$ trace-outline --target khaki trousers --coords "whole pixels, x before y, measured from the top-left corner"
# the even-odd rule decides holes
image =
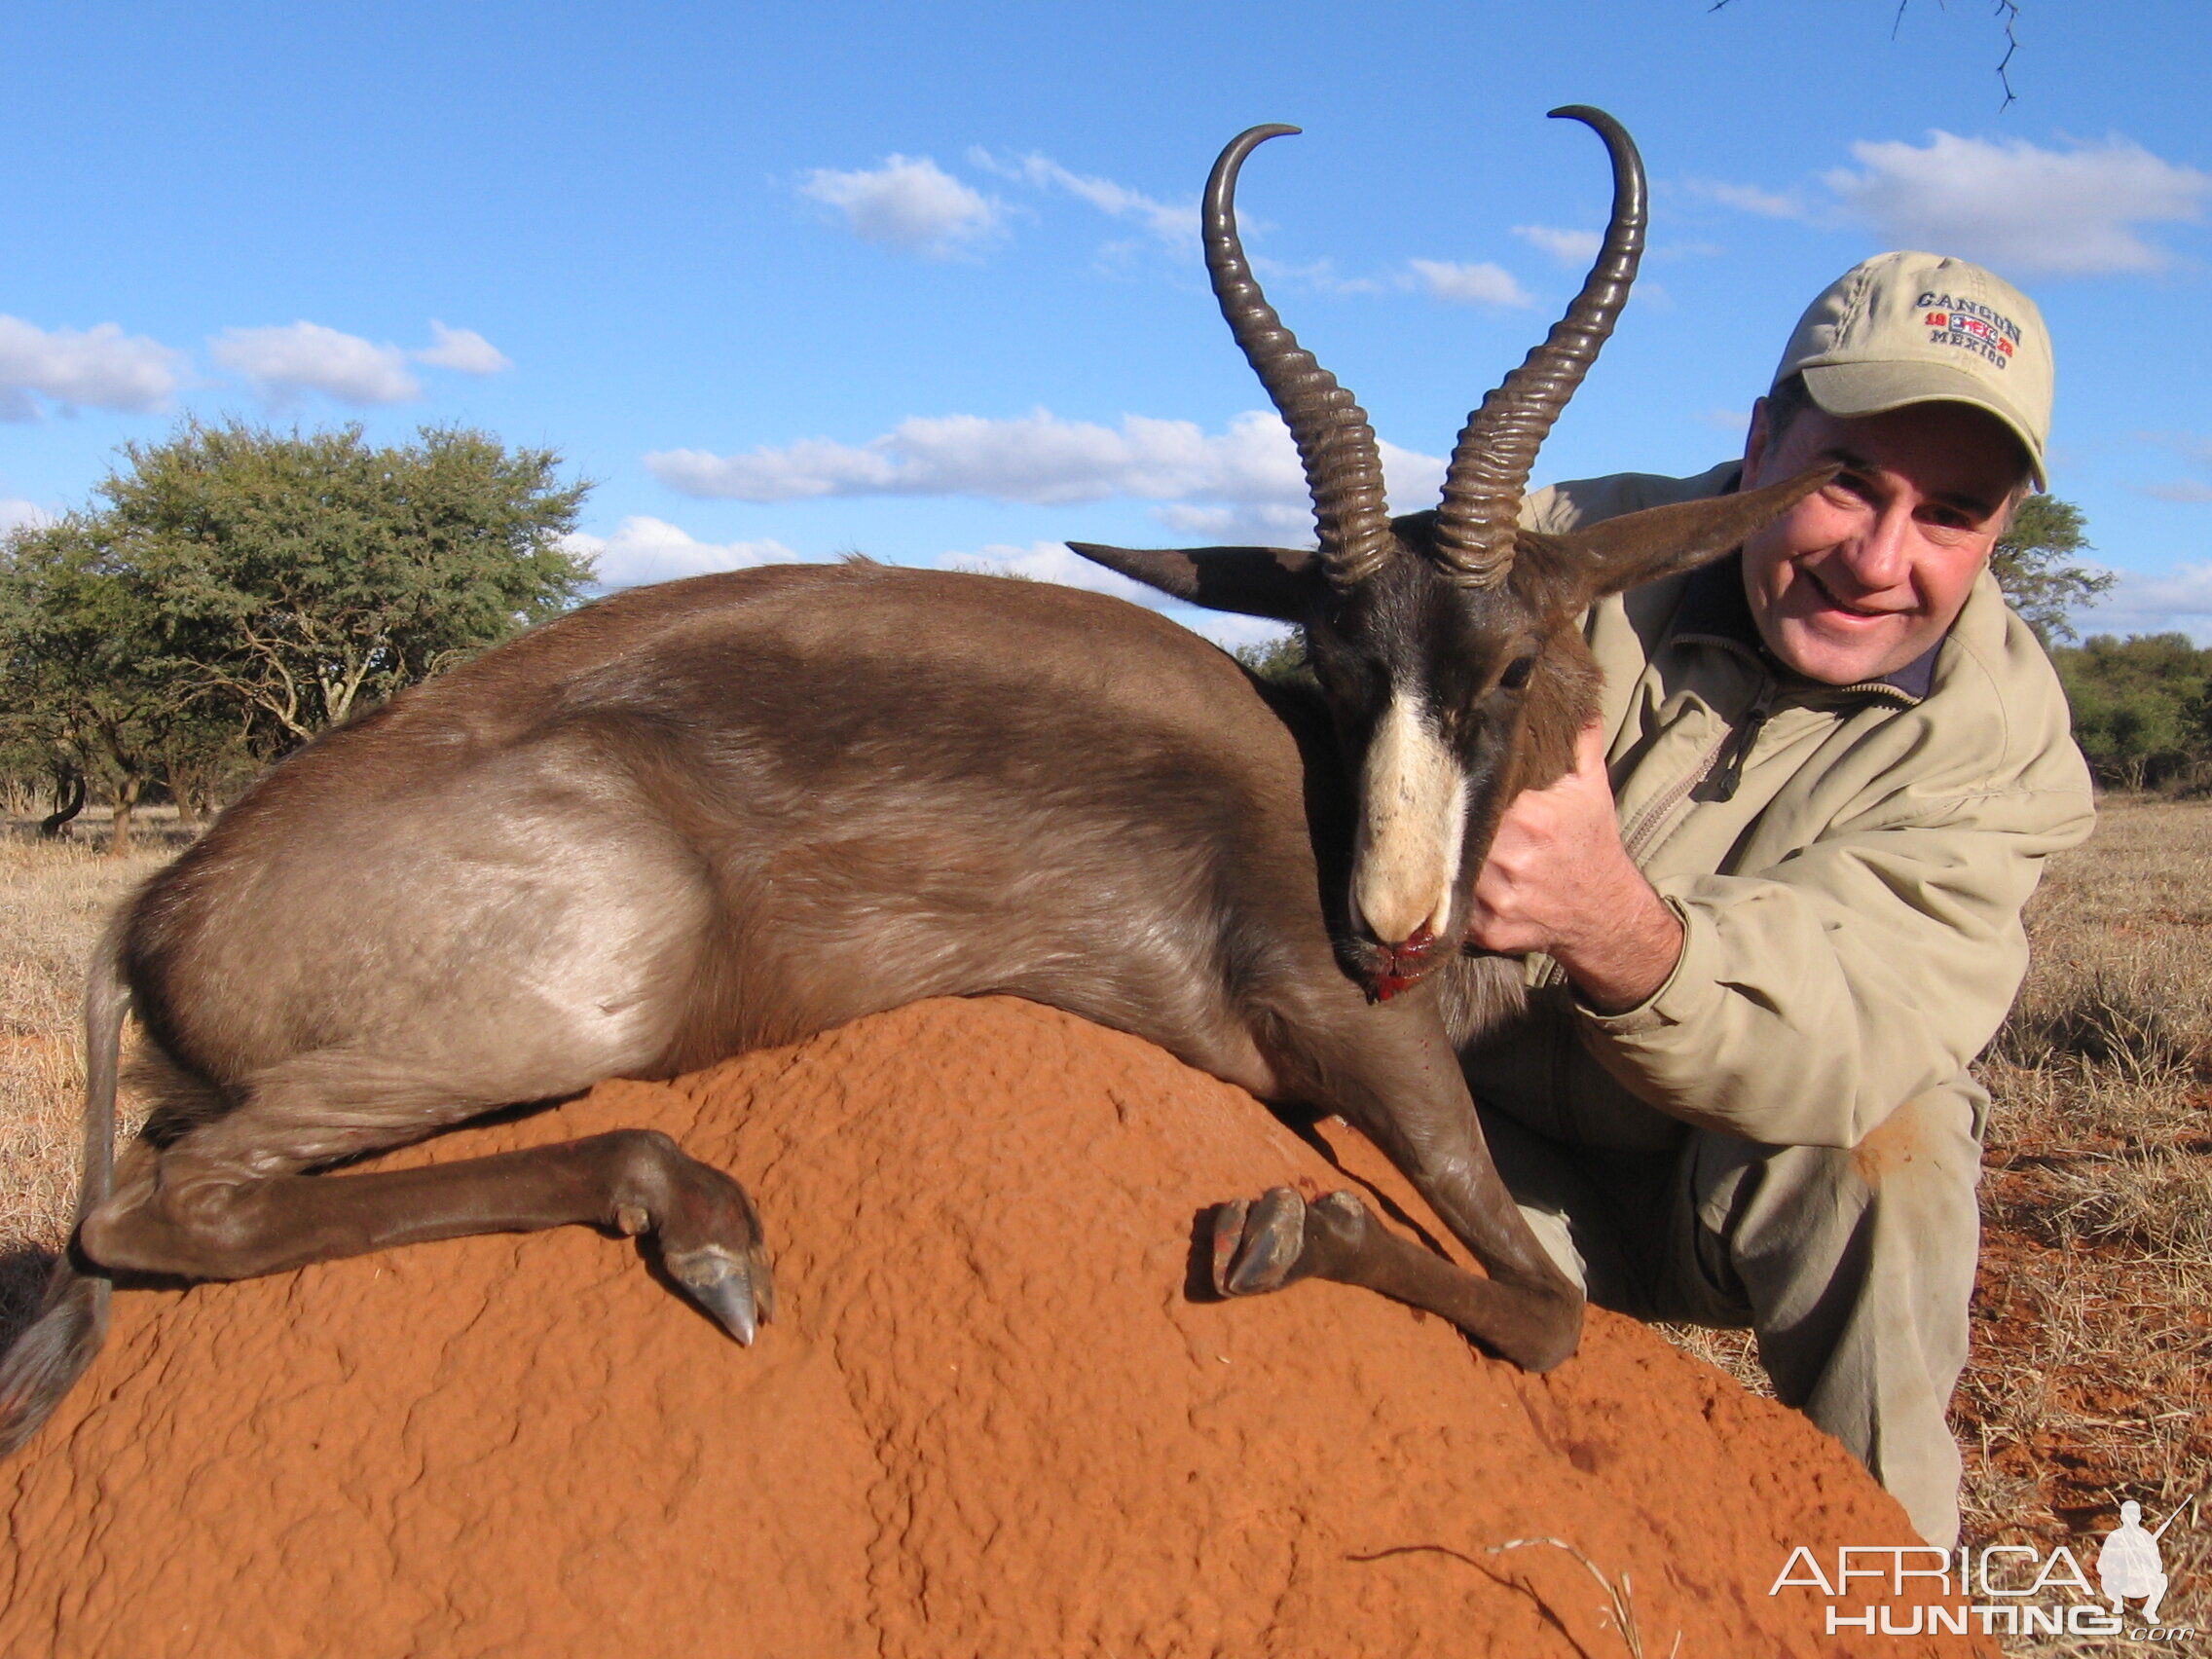
[[[1844,1444],[1894,1493],[1929,1543],[1956,1544],[1961,1457],[1945,1418],[1968,1353],[1969,1310],[1977,1255],[1980,1095],[1962,1084],[1907,1101],[1854,1150],[1769,1146],[1693,1128],[1675,1152],[1617,1152],[1552,1141],[1486,1105],[1482,1119],[1500,1171],[1543,1243],[1599,1305],[1639,1317],[1751,1330],[1778,1396]]]

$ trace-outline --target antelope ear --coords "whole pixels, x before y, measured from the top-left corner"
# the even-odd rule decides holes
[[[1066,544],[1076,553],[1184,601],[1205,608],[1290,622],[1303,621],[1325,581],[1317,551],[1250,547],[1211,547],[1176,550],[1137,550],[1070,541]]]
[[[1836,475],[1841,466],[1831,462],[1811,468],[1788,480],[1753,491],[1645,509],[1544,539],[1557,547],[1565,569],[1583,571],[1592,601],[1701,565],[1740,547],[1745,540]]]

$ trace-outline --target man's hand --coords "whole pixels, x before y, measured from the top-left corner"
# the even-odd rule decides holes
[[[1629,1010],[1652,995],[1671,975],[1682,949],[1682,924],[1627,856],[1621,842],[1605,765],[1604,728],[1594,722],[1579,735],[1575,769],[1547,789],[1526,791],[1506,808],[1476,886],[1467,940],[1484,949],[1512,954],[1541,951],[1558,960],[1587,1004],[1604,1014]]]

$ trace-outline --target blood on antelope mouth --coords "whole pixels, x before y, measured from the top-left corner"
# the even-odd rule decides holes
[[[1367,942],[1361,967],[1371,1002],[1384,1002],[1416,985],[1440,960],[1435,934],[1424,924],[1398,946]]]

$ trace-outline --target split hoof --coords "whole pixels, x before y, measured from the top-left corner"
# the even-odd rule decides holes
[[[663,1264],[682,1288],[742,1346],[752,1346],[758,1325],[773,1319],[774,1304],[771,1271],[756,1246],[740,1254],[712,1243],[689,1251],[664,1254]]]
[[[1216,1290],[1226,1298],[1269,1293],[1281,1288],[1304,1274],[1298,1272],[1306,1238],[1307,1206],[1298,1193],[1291,1188],[1274,1188],[1255,1201],[1236,1200],[1223,1206],[1216,1214],[1212,1244],[1213,1280]]]
[[[1235,1200],[1217,1210],[1212,1234],[1212,1274],[1215,1290],[1224,1297],[1265,1294],[1307,1277],[1345,1277],[1359,1259],[1368,1241],[1369,1217],[1358,1196],[1348,1191],[1332,1192],[1308,1204],[1294,1189],[1274,1188],[1255,1201]]]
[[[759,1325],[772,1322],[775,1312],[773,1274],[766,1255],[759,1217],[742,1187],[713,1166],[686,1160],[694,1190],[656,1227],[663,1266],[685,1293],[720,1324],[741,1346],[751,1346]]]

